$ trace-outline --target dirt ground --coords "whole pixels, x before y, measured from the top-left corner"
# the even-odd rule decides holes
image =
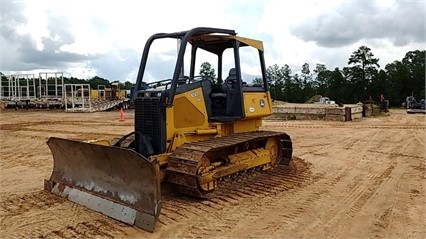
[[[66,113],[59,111],[7,110],[0,113],[1,120],[0,169],[1,180],[0,195],[0,237],[5,238],[54,238],[63,237],[94,238],[195,238],[206,237],[213,238],[310,238],[426,238],[425,163],[426,119],[425,115],[408,115],[402,110],[391,110],[390,116],[372,117],[350,122],[306,121],[264,121],[264,129],[287,132],[293,138],[294,156],[293,164],[287,169],[282,168],[250,178],[238,187],[228,188],[209,201],[200,201],[171,193],[164,195],[163,210],[153,234],[119,222],[43,191],[43,180],[49,178],[52,168],[52,158],[45,142],[51,135],[81,140],[100,139],[110,139],[132,131],[133,123],[133,111],[125,111],[125,122],[118,121],[119,111],[88,113]]]

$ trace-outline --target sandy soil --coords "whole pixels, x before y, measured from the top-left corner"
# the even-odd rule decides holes
[[[131,132],[133,123],[133,111],[126,111],[124,123],[118,121],[119,111],[91,113],[65,113],[60,111],[9,110],[1,112],[0,186],[0,236],[4,238],[20,237],[31,238],[86,237],[107,238],[177,238],[221,237],[234,238],[282,238],[286,237],[323,238],[403,238],[426,238],[425,163],[426,117],[422,115],[407,115],[403,110],[393,110],[388,117],[365,118],[352,122],[300,121],[269,121],[264,123],[264,129],[287,132],[293,138],[294,156],[293,164],[287,169],[282,168],[252,177],[238,186],[226,188],[213,199],[206,201],[200,201],[170,193],[164,194],[164,207],[154,233],[149,233],[119,222],[43,191],[43,180],[50,177],[52,160],[49,149],[45,143],[50,136],[64,137],[82,140],[99,139],[109,139]]]

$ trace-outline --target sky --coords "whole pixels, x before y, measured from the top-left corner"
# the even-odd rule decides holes
[[[401,60],[408,51],[426,49],[426,0],[355,0],[349,1],[339,0],[218,0],[214,1],[194,0],[167,1],[163,0],[89,0],[0,0],[1,18],[1,33],[0,37],[1,51],[0,71],[4,74],[38,73],[43,72],[63,72],[65,76],[70,76],[87,79],[97,75],[112,81],[117,80],[135,82],[142,52],[146,41],[153,33],[189,30],[195,27],[210,27],[234,29],[239,35],[264,41],[266,66],[288,64],[294,72],[300,71],[302,64],[308,63],[312,72],[317,64],[325,64],[328,69],[347,66],[350,55],[362,45],[370,47],[375,57],[379,59],[380,69],[396,60]],[[157,63],[160,74],[162,62],[159,57]]]

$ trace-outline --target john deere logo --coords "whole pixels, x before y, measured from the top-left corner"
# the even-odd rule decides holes
[[[191,97],[194,98],[198,96],[199,95],[197,91],[193,91],[191,94]]]
[[[259,106],[263,108],[264,106],[265,108],[265,103],[263,99],[261,99],[259,103],[261,105]]]

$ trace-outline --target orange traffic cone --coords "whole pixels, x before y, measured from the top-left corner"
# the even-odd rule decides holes
[[[124,120],[124,115],[123,108],[121,108],[120,113],[119,121],[124,121],[125,119]]]

